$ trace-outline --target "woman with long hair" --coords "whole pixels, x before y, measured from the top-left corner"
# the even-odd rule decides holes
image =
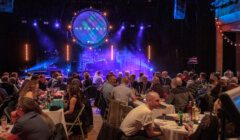
[[[37,95],[39,88],[38,80],[34,80],[36,79],[32,80],[26,81],[28,82],[24,84],[19,93],[19,98],[24,97],[28,97],[33,99],[37,99]]]
[[[15,98],[14,105],[16,110],[11,112],[11,115],[12,123],[15,123],[17,119],[19,119],[24,114],[22,110],[18,108],[19,106],[19,100],[20,102],[21,98],[26,97],[30,98],[34,100],[37,100],[38,88],[38,80],[34,79],[32,80],[26,79],[23,84],[19,92],[18,97],[19,98]]]
[[[83,101],[82,98],[83,100],[83,93],[82,95],[81,90],[79,86],[80,85],[73,84],[72,84],[68,85],[68,87],[67,91],[69,98],[68,109],[64,112],[65,118],[66,121],[69,122],[73,122],[78,114],[80,109],[81,109]]]

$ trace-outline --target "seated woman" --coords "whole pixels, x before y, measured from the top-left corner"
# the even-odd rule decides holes
[[[69,95],[69,100],[68,107],[67,111],[64,112],[66,122],[73,122],[76,118],[82,106],[82,102],[80,97],[81,95],[81,91],[79,86],[77,85],[70,84],[69,86],[68,84],[68,88],[67,91]]]
[[[17,119],[23,115],[23,114],[22,110],[18,109],[18,103],[20,99],[21,101],[21,98],[26,97],[36,100],[37,98],[38,82],[38,80],[30,80],[26,79],[19,92],[18,99],[14,102],[18,102],[16,104],[17,108],[16,106],[16,111],[11,112],[11,114],[12,122],[15,123]]]
[[[37,79],[33,79],[33,80],[28,81],[21,89],[19,93],[19,98],[24,97],[28,97],[33,99],[37,99],[39,87],[39,84]]]
[[[43,113],[36,101],[30,98],[26,97],[22,97],[19,101],[19,105],[21,110],[23,111],[24,115],[19,118],[14,125],[12,130],[11,133],[18,136],[20,139],[29,140],[48,140],[52,136],[52,132],[54,127],[53,122],[48,116]]]
[[[218,140],[219,136],[220,136],[219,131],[219,129],[220,125],[219,120],[222,116],[221,117],[221,112],[219,112],[222,107],[222,104],[219,98],[214,103],[214,111],[216,115],[217,116],[207,115],[202,119],[202,120],[198,127],[194,133],[192,133],[192,127],[188,126],[190,125],[185,125],[185,127],[190,133],[189,140],[206,140],[204,139]],[[227,122],[226,120],[225,132],[226,138],[234,138],[238,137],[239,139],[240,130],[238,125],[236,124],[228,120]]]
[[[190,132],[191,133],[189,137],[189,140],[206,140],[204,139],[218,140],[218,132],[219,128],[218,119],[216,116],[208,115],[206,115],[202,120],[198,127],[194,133],[192,133],[192,127],[187,126],[187,125],[185,126]]]

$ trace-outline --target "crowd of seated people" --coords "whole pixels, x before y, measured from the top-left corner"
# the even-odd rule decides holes
[[[196,106],[200,108],[201,112],[202,113],[206,111],[213,111],[213,107],[214,103],[219,97],[222,93],[226,91],[234,88],[239,87],[238,81],[239,77],[234,77],[233,73],[228,70],[222,77],[219,72],[215,72],[211,74],[209,80],[206,73],[202,72],[198,75],[197,73],[193,72],[183,71],[183,73],[178,73],[173,79],[169,76],[167,71],[153,73],[152,81],[149,81],[149,77],[141,73],[137,82],[135,75],[127,73],[126,76],[121,73],[118,74],[118,78],[114,74],[110,73],[106,76],[106,80],[102,86],[102,93],[105,101],[108,105],[110,99],[118,100],[126,102],[133,100],[131,95],[140,96],[147,93],[151,91],[155,92],[169,104],[172,104],[175,108],[176,113],[180,111],[186,113],[187,113],[189,103],[196,103]],[[119,82],[119,79],[123,80],[124,83],[124,88],[120,89],[119,87],[123,86],[123,84]],[[125,87],[132,89],[132,93],[128,95],[126,91],[131,91]],[[212,118],[208,118],[205,125],[212,120]],[[129,83],[124,82],[126,79],[129,79]],[[217,122],[215,118],[213,118],[213,122]],[[115,95],[121,94],[122,93],[120,97]],[[213,128],[217,128],[216,124]]]
[[[223,92],[239,86],[238,81],[239,77],[234,77],[234,73],[229,70],[224,73],[223,77],[219,72],[211,73],[209,80],[206,73],[202,72],[199,75],[194,72],[183,71],[183,73],[179,73],[172,78],[169,76],[167,71],[159,72],[155,72],[152,77],[148,77],[143,73],[139,73],[139,78],[127,71],[125,72],[119,72],[117,77],[113,72],[109,72],[105,77],[98,70],[92,79],[88,72],[85,72],[82,76],[77,73],[74,73],[66,79],[64,77],[61,73],[57,72],[52,73],[51,78],[47,79],[45,74],[28,74],[28,77],[23,80],[18,75],[16,72],[10,74],[7,72],[3,73],[0,82],[0,104],[6,103],[0,110],[0,115],[2,115],[5,107],[11,108],[12,114],[12,119],[13,123],[17,123],[20,118],[24,116],[27,112],[22,111],[20,107],[20,101],[26,98],[32,99],[42,107],[39,100],[40,95],[51,89],[64,90],[66,93],[64,98],[67,102],[67,106],[64,114],[66,121],[73,121],[77,113],[81,109],[81,105],[85,104],[85,109],[81,120],[87,123],[83,124],[86,128],[93,125],[93,118],[92,114],[91,101],[88,96],[89,92],[93,92],[102,96],[104,101],[108,105],[109,99],[120,100],[131,106],[135,100],[151,91],[158,94],[159,97],[164,99],[167,103],[172,104],[175,108],[176,112],[181,111],[186,112],[189,101],[195,101],[202,112],[207,111],[213,111],[213,104]],[[95,89],[89,91],[90,87]],[[42,112],[36,112],[41,115]],[[9,102],[3,102],[7,100]],[[104,115],[104,112],[100,114]]]
[[[37,115],[42,115],[46,117],[47,115],[42,112],[43,109],[49,108],[49,102],[53,100],[56,97],[51,97],[48,99],[44,99],[48,97],[48,92],[54,92],[58,90],[64,90],[64,95],[63,99],[64,99],[66,103],[65,110],[64,114],[66,122],[72,122],[76,119],[77,115],[81,108],[83,103],[85,105],[85,109],[80,117],[83,122],[84,132],[87,133],[93,124],[93,118],[91,105],[89,101],[85,97],[84,93],[84,89],[80,80],[79,76],[70,77],[66,84],[64,81],[61,74],[56,71],[51,79],[47,80],[45,74],[30,74],[23,80],[18,79],[14,82],[7,79],[12,79],[6,72],[2,77],[0,83],[1,99],[1,103],[0,116],[5,115],[4,109],[7,107],[10,118],[7,120],[11,123],[14,124],[14,128],[12,134],[16,135],[21,139],[27,136],[25,133],[33,133],[27,129],[24,133],[18,129],[23,129],[24,124],[26,119],[37,117],[36,120],[42,123]],[[24,110],[21,104],[27,102],[33,105],[33,100],[35,109]],[[25,114],[34,111],[30,116]],[[80,134],[80,131],[77,131],[76,134]],[[32,139],[31,135],[28,139]],[[20,120],[20,126],[18,125]],[[28,101],[31,99],[32,101]],[[46,128],[42,128],[46,130]]]

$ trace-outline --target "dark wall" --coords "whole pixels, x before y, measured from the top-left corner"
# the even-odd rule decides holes
[[[50,19],[60,18],[64,26],[71,21],[74,11],[80,10],[91,6],[102,11],[107,10],[108,14],[108,19],[111,24],[116,25],[114,30],[110,32],[110,38],[117,29],[117,25],[121,25],[122,22],[139,25],[140,23],[151,24],[151,28],[145,30],[144,37],[142,41],[143,50],[146,50],[146,46],[150,43],[153,48],[153,57],[152,62],[154,65],[156,70],[167,70],[172,73],[176,73],[185,69],[189,69],[194,68],[186,64],[189,57],[196,56],[198,57],[199,63],[195,68],[199,71],[211,72],[215,70],[215,38],[214,15],[209,6],[210,2],[209,0],[187,0],[186,18],[183,20],[173,20],[173,10],[174,0],[151,0],[151,2],[144,0],[108,0],[96,1],[90,0],[74,1],[58,1],[59,3],[55,0],[51,1],[45,0],[40,1],[24,0],[16,0],[14,14],[0,14],[1,21],[4,25],[0,27],[0,42],[2,50],[0,54],[1,56],[0,65],[0,71],[15,71],[23,68],[26,64],[23,60],[22,48],[25,41],[30,41],[32,49],[31,60],[28,64],[29,65],[36,63],[36,58],[42,50],[38,37],[34,28],[30,24],[22,25],[20,21],[24,18],[31,20],[35,18]],[[70,38],[67,38],[66,29],[63,27],[61,31],[55,31],[50,27],[41,27],[42,31],[54,40],[63,55],[63,49],[66,42],[70,41]],[[127,29],[123,34],[123,40],[119,43],[123,46],[131,46],[130,44],[136,45],[134,39],[137,33],[137,29]],[[75,53],[80,53],[81,49],[76,49]]]
[[[223,53],[224,51],[223,56],[223,72],[224,72],[229,69],[233,71],[234,73],[236,70],[236,47],[232,45],[230,45],[225,39],[223,42]],[[224,34],[230,39],[234,42],[236,41],[236,34],[232,32],[225,32]]]

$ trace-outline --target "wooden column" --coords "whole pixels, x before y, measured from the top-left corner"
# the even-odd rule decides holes
[[[240,46],[236,46],[236,71],[239,72],[240,72]],[[236,34],[236,43],[239,44],[240,44],[240,34],[238,31]]]
[[[223,68],[223,38],[219,30],[219,27],[218,29],[216,25],[216,61],[215,59],[216,63],[216,71],[222,72]]]

